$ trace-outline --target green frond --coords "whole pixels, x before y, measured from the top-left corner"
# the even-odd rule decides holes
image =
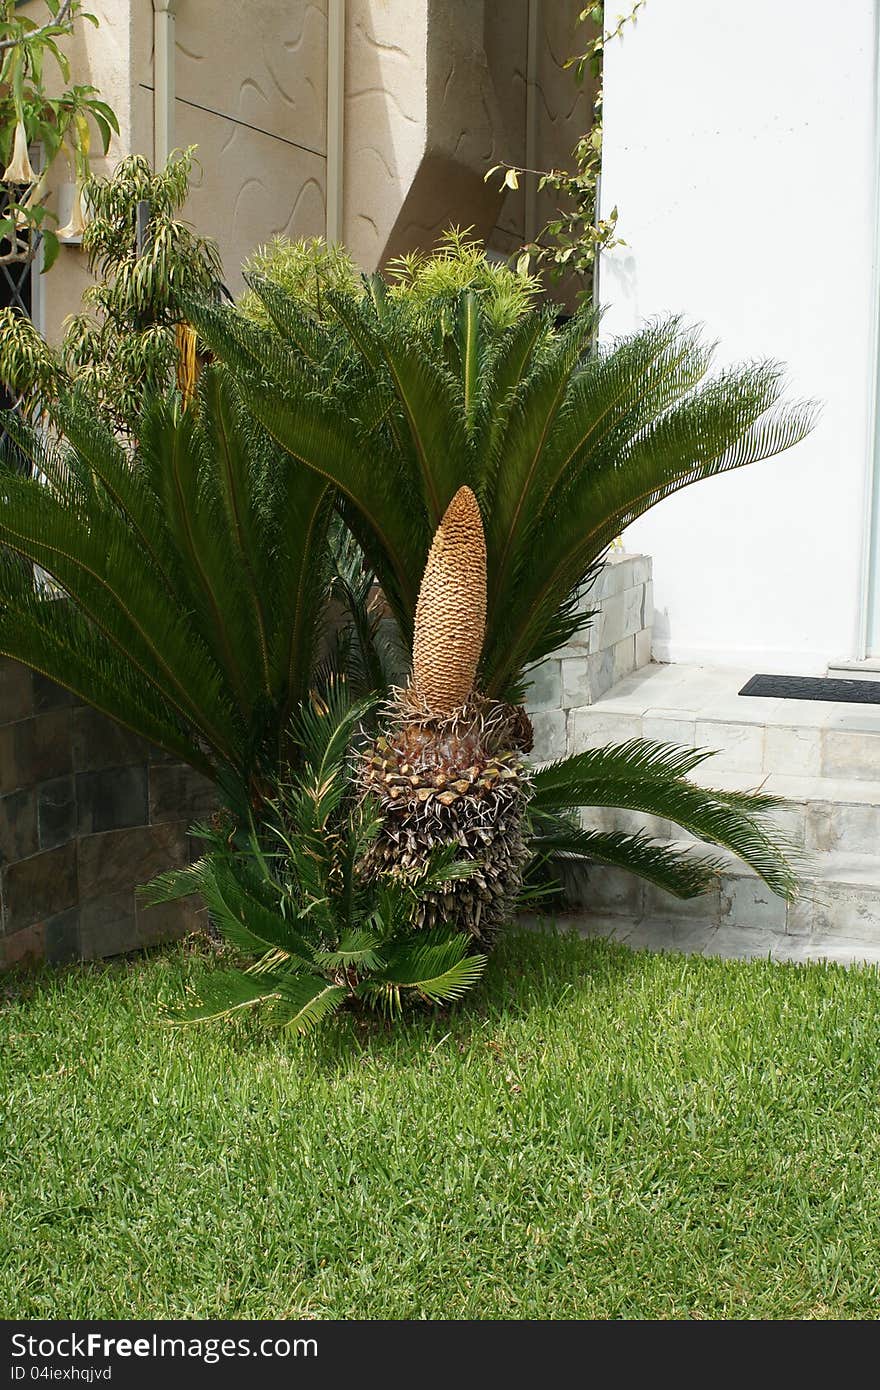
[[[205,977],[200,986],[200,998],[191,1005],[167,1010],[168,1021],[177,1024],[195,1023],[222,1018],[242,1009],[257,1006],[268,1006],[271,1022],[301,1035],[311,1032],[320,1022],[338,1009],[346,993],[343,987],[332,985],[315,976],[284,971],[275,971],[255,974],[239,971],[219,970]]]
[[[625,869],[649,881],[677,897],[687,899],[703,894],[715,883],[725,861],[723,857],[689,852],[653,839],[647,832],[625,833],[572,828],[537,834],[533,842],[534,853],[543,858],[584,860]]]
[[[494,556],[489,572],[489,596],[490,610],[503,602],[510,572],[525,533],[544,500],[546,489],[543,483],[543,461],[556,421],[565,401],[572,374],[592,337],[594,326],[593,316],[583,310],[556,340],[546,358],[523,384],[519,399],[510,414],[504,438],[499,447],[503,457],[487,520],[487,543]]]
[[[165,1007],[165,1016],[168,1022],[178,1025],[209,1021],[227,1017],[240,1010],[267,1003],[273,996],[272,984],[261,977],[252,975],[238,970],[215,970],[200,983],[199,997],[189,1004]]]
[[[376,706],[378,697],[374,695],[353,702],[345,682],[334,682],[321,696],[315,694],[300,707],[292,722],[293,737],[302,750],[309,773],[319,785],[341,770],[356,730]]]
[[[258,323],[267,317],[284,340],[294,346],[306,363],[315,369],[332,372],[339,364],[339,346],[333,336],[314,314],[302,308],[279,284],[264,276],[252,273],[245,278],[252,293],[249,303],[252,318],[255,298],[265,311],[265,315],[259,315]]]
[[[148,902],[156,903],[198,892],[203,899],[215,926],[232,945],[243,954],[261,957],[268,953],[295,960],[301,967],[313,965],[312,951],[292,920],[267,906],[250,891],[240,870],[241,860],[214,852],[188,867],[161,875],[139,890]]]
[[[485,967],[487,957],[470,953],[470,938],[464,933],[442,929],[417,933],[393,948],[384,969],[375,973],[359,987],[359,993],[368,997],[381,995],[389,1011],[397,1011],[400,991],[410,991],[435,1004],[450,1002],[458,998],[478,981]]]
[[[272,436],[292,457],[333,484],[362,512],[386,558],[402,601],[413,611],[427,547],[419,540],[428,530],[426,522],[419,526],[400,491],[397,466],[383,455],[382,446],[374,440],[368,455],[351,420],[327,402],[315,397],[286,394],[267,382],[249,378],[240,382],[246,403]]]
[[[347,994],[346,987],[327,983],[323,978],[307,975],[294,975],[274,976],[275,993],[272,998],[269,1010],[269,1021],[276,1026],[287,1028],[297,1035],[303,1036],[313,1031],[340,1008]]]
[[[779,405],[780,379],[776,364],[760,364],[727,372],[694,390],[649,423],[637,422],[634,435],[603,446],[604,457],[582,457],[549,495],[517,549],[514,565],[518,594],[508,595],[494,626],[484,663],[489,691],[495,693],[531,655],[546,625],[552,622],[561,602],[579,585],[591,564],[623,530],[647,510],[686,486],[782,452],[800,442],[812,428],[816,412],[812,404]]]
[[[237,387],[222,367],[203,372],[198,398],[186,412],[162,397],[141,405],[137,446],[126,450],[103,421],[98,405],[81,386],[58,397],[41,452],[25,429],[38,467],[30,478],[7,470],[0,513],[0,650],[39,671],[140,735],[226,785],[259,788],[280,760],[289,711],[309,689],[326,601],[327,533],[332,513],[332,490],[319,474],[297,465],[243,407]],[[52,581],[33,582],[34,565]]]
[[[206,858],[203,857],[186,866],[165,871],[157,875],[147,883],[138,887],[137,892],[146,905],[154,905],[178,900],[200,892],[207,871]]]
[[[366,563],[364,554],[352,535],[337,518],[338,525],[331,528],[329,539],[332,562],[330,598],[343,606],[340,621],[333,635],[328,660],[330,672],[344,677],[355,698],[374,692],[385,698],[391,686],[405,681],[409,660],[396,624],[384,614],[375,575]]]
[[[35,586],[31,569],[7,554],[0,556],[0,653],[31,667],[112,719],[209,776],[215,775],[215,764],[191,726],[177,715],[162,691],[149,680],[143,678],[128,657],[64,597]]]
[[[732,793],[701,787],[687,779],[687,774],[712,755],[704,750],[683,749],[636,739],[621,745],[590,749],[536,771],[529,813],[540,836],[542,814],[554,821],[559,812],[576,808],[609,807],[638,811],[669,820],[702,840],[728,848],[749,866],[775,891],[788,900],[796,896],[798,884],[795,868],[800,852],[773,826],[772,813],[779,804],[777,799],[762,793]]]
[[[454,841],[449,844],[436,846],[426,855],[422,864],[409,882],[420,891],[437,888],[444,884],[464,880],[473,876],[479,870],[479,864],[476,860],[460,858],[460,845]]]
[[[363,929],[355,929],[343,933],[335,950],[315,950],[314,955],[315,964],[323,969],[332,970],[353,967],[371,971],[382,968],[381,941],[374,933]]]
[[[461,385],[465,423],[468,434],[472,434],[476,412],[479,404],[480,385],[487,368],[487,336],[483,330],[478,298],[471,289],[462,295],[458,305],[454,334],[455,352]]]
[[[554,813],[563,808],[617,805],[616,801],[603,799],[618,795],[618,789],[643,784],[647,787],[683,778],[712,756],[712,751],[640,739],[633,739],[621,744],[586,749],[579,753],[546,764],[532,773],[530,807],[535,813],[545,808]]]
[[[477,455],[474,490],[486,512],[490,512],[500,468],[504,465],[504,447],[511,412],[517,404],[523,382],[543,354],[551,352],[555,340],[554,315],[552,309],[526,315],[496,344],[482,381],[475,413],[475,429],[481,440],[481,447]]]

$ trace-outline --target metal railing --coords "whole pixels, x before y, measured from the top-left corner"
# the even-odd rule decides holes
[[[3,262],[3,257],[10,250],[10,242],[0,239],[0,307],[8,307],[30,318],[33,304],[32,285],[33,261],[29,259]],[[22,465],[21,455],[3,425],[4,413],[15,407],[15,402],[4,385],[0,382],[0,461]],[[0,184],[0,222],[7,216],[9,205],[8,191]]]

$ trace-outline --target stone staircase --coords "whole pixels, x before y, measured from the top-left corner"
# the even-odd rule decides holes
[[[655,945],[717,954],[798,959],[880,960],[880,706],[739,697],[737,692],[753,672],[652,664],[630,674],[588,706],[567,710],[565,738],[568,753],[637,736],[719,750],[694,776],[702,783],[732,789],[762,788],[784,798],[776,823],[804,851],[803,890],[797,902],[787,905],[732,856],[715,889],[704,897],[683,902],[619,869],[596,865],[572,875],[571,892],[583,930],[614,936],[633,945]],[[665,840],[688,840],[679,827],[639,814],[608,810],[587,813],[588,822],[604,828],[634,829],[642,825]]]

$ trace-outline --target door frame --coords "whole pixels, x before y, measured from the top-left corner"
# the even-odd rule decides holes
[[[869,365],[864,514],[857,647],[854,660],[880,659],[880,0],[874,0],[874,67],[873,76],[874,98],[874,121],[873,140],[874,162],[872,276],[870,303],[872,310],[871,339]]]

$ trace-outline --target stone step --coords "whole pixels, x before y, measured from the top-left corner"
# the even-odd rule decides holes
[[[569,712],[568,753],[637,737],[720,750],[692,774],[697,783],[729,790],[765,790],[784,799],[773,820],[803,853],[801,897],[787,906],[736,858],[728,855],[716,888],[701,898],[681,902],[623,870],[598,865],[569,872],[570,898],[589,918],[608,917],[648,931],[654,921],[691,923],[695,929],[749,931],[810,941],[857,940],[880,949],[880,708],[842,703],[740,697],[737,693],[752,673],[747,671],[653,664],[628,677],[589,708]],[[674,823],[636,813],[603,808],[584,811],[584,824],[603,829],[645,829],[662,840],[694,848],[694,840]]]
[[[586,918],[623,919],[633,925],[655,921],[690,923],[707,928],[728,927],[779,936],[803,937],[805,944],[817,939],[858,941],[880,947],[880,855],[833,852],[806,858],[801,868],[802,890],[796,901],[788,904],[769,889],[753,872],[731,855],[724,855],[726,862],[714,888],[697,898],[680,900],[623,869],[604,865],[570,866],[566,872],[567,897],[570,905]],[[671,841],[679,847],[694,850],[693,841]]]
[[[532,913],[521,914],[519,924],[533,930],[573,931],[586,938],[600,937],[622,943],[632,950],[664,951],[740,960],[768,959],[781,963],[833,962],[846,965],[865,964],[880,966],[880,944],[841,935],[825,936],[820,932],[801,935],[775,933],[762,929],[652,917],[637,921],[619,917],[563,911],[552,918]]]
[[[729,791],[751,791],[759,789],[782,799],[783,803],[771,816],[772,821],[785,836],[796,845],[812,852],[843,852],[872,855],[880,852],[880,783],[867,780],[719,772],[714,757],[692,773],[692,780],[701,785]],[[691,838],[674,822],[642,813],[611,808],[588,808],[582,817],[586,826],[609,830],[634,831],[642,828],[660,839]]]
[[[729,669],[651,664],[625,678],[593,705],[569,711],[567,733],[567,752],[640,737],[717,750],[705,772],[714,781],[727,774],[749,774],[758,782],[766,775],[880,783],[880,707],[829,701],[811,701],[741,697],[737,692],[753,672]]]
[[[834,679],[865,680],[880,681],[880,661],[875,658],[870,658],[863,661],[839,661],[828,665],[827,672],[828,677]]]

